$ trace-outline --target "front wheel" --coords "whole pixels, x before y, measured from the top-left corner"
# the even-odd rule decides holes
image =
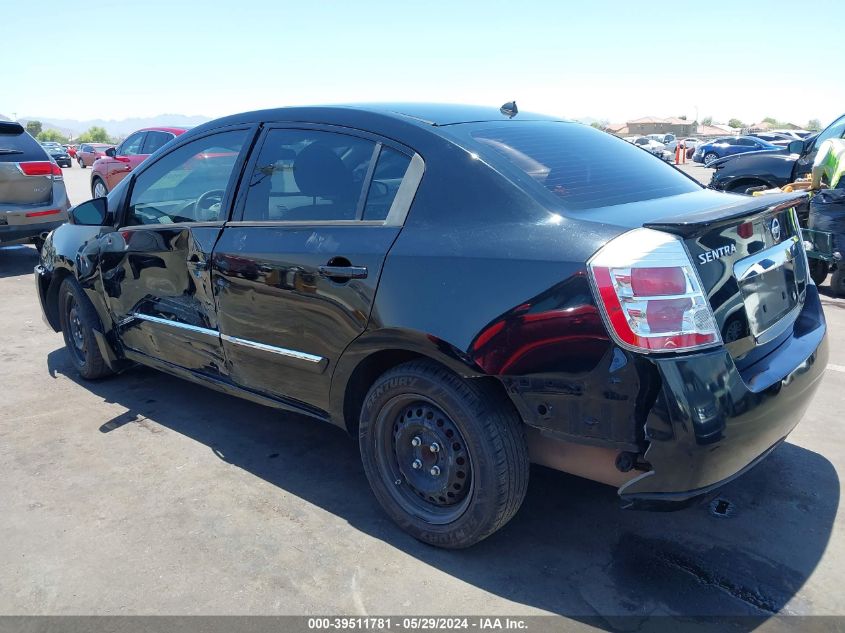
[[[90,380],[101,378],[112,373],[101,354],[95,338],[94,331],[100,324],[95,309],[75,279],[68,277],[63,281],[59,291],[59,312],[62,334],[72,362],[81,377]]]
[[[705,165],[708,165],[714,161],[718,159],[718,155],[714,153],[710,152],[710,153],[705,154],[703,159]]]
[[[529,460],[522,422],[507,399],[486,383],[463,379],[431,361],[411,361],[386,372],[370,388],[361,412],[359,439],[364,469],[374,493],[387,514],[404,530],[421,541],[444,548],[461,548],[471,546],[495,532],[512,518],[522,503],[527,487],[529,472]]]
[[[831,290],[834,297],[845,297],[845,267],[838,263],[836,268],[831,276]]]

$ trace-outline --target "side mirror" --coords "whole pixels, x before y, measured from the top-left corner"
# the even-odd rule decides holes
[[[790,142],[787,147],[790,154],[802,154],[806,146],[805,141],[796,139]]]
[[[105,150],[105,155],[109,157],[114,158],[117,154],[117,152],[115,148],[111,147]]]
[[[103,197],[93,199],[76,206],[70,211],[70,218],[72,224],[88,226],[103,226],[107,224],[108,212],[108,205],[107,198]]]

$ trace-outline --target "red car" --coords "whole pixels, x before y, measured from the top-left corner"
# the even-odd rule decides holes
[[[94,197],[104,197],[129,173],[151,154],[171,140],[185,132],[186,128],[156,127],[142,129],[131,134],[116,148],[107,149],[104,156],[98,159],[92,166],[91,190]]]
[[[95,161],[99,158],[105,156],[105,151],[113,146],[112,145],[103,143],[83,143],[79,145],[76,154],[76,159],[80,167],[84,168],[92,166]]]

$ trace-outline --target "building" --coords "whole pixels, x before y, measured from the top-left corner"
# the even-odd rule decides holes
[[[674,117],[666,118],[648,117],[644,117],[627,122],[626,126],[629,134],[634,135],[665,134],[670,133],[678,137],[693,136],[696,132],[697,124],[696,122]]]

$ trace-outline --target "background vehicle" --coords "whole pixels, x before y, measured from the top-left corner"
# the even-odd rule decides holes
[[[681,140],[686,148],[686,158],[692,158],[695,149],[702,141],[699,139],[688,137]],[[675,151],[678,143],[678,139],[675,139],[666,144],[666,149],[674,156]]]
[[[130,172],[149,156],[171,140],[185,132],[185,128],[156,127],[142,129],[131,134],[119,145],[115,148],[105,149],[105,156],[100,158],[92,165],[91,189],[93,197],[103,197],[110,191]]]
[[[782,134],[792,139],[796,140],[800,140],[814,135],[815,133],[811,131],[805,130],[777,129],[773,130],[769,132]]]
[[[716,159],[746,152],[752,152],[765,150],[782,151],[782,148],[762,140],[748,136],[737,136],[735,137],[723,137],[702,144],[697,147],[693,155],[693,161],[708,165]]]
[[[709,165],[714,168],[709,187],[718,190],[743,193],[750,187],[762,186],[766,188],[780,187],[810,173],[817,149],[827,138],[845,138],[845,114],[834,121],[818,135],[791,142],[785,151],[758,153],[736,156],[717,161]]]
[[[84,168],[92,166],[97,159],[105,156],[105,151],[113,146],[109,144],[101,143],[83,143],[78,147],[76,159],[80,167]]]
[[[0,121],[0,243],[23,242],[32,242],[40,249],[46,233],[65,222],[69,205],[61,170],[50,158],[44,148],[29,135],[19,123]]]
[[[768,143],[782,147],[786,147],[795,137],[777,132],[760,132],[758,133],[750,133],[748,136],[759,139]]]
[[[665,161],[669,162],[673,159],[673,155],[667,151],[664,144],[656,140],[645,136],[633,137],[626,137],[625,140],[646,150]]]
[[[651,139],[656,141],[668,147],[669,144],[676,141],[675,135],[670,133],[666,133],[662,134],[650,134],[646,136]]]
[[[54,142],[43,142],[41,145],[52,159],[61,167],[70,168],[72,165],[71,158],[65,149],[61,144]]]
[[[402,104],[378,106],[295,108],[250,112],[214,121],[187,132],[140,165],[109,194],[74,207],[71,222],[51,234],[35,278],[39,299],[52,328],[62,331],[71,361],[82,377],[95,380],[135,361],[264,404],[332,422],[357,437],[367,479],[387,515],[416,538],[443,547],[466,547],[495,532],[517,512],[527,487],[530,460],[617,486],[625,505],[644,506],[682,503],[708,493],[771,453],[799,421],[824,372],[827,359],[826,329],[817,290],[808,280],[792,194],[756,199],[710,191],[621,140],[587,126],[494,108]]]

